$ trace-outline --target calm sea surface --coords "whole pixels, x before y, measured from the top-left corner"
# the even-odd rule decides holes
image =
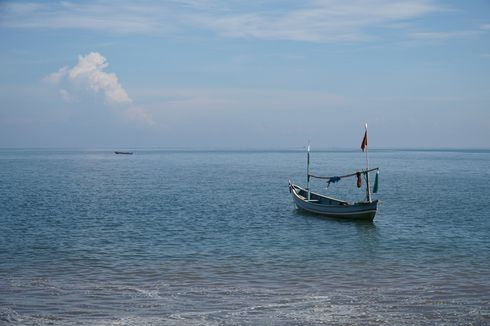
[[[375,197],[383,201],[373,224],[321,218],[296,210],[288,191],[288,179],[305,184],[305,156],[303,152],[227,152],[139,150],[133,155],[116,155],[109,151],[43,150],[0,150],[0,324],[15,325],[343,325],[490,325],[490,151],[370,151],[370,166],[380,166],[380,188]],[[361,151],[312,152],[312,172],[339,176],[365,166]],[[314,188],[337,197],[358,201],[364,194],[355,187],[356,180],[345,179],[325,190],[325,182],[315,181]]]

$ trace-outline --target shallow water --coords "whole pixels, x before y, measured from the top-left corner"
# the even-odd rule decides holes
[[[380,166],[380,192],[376,195],[382,202],[374,223],[356,222],[320,218],[295,209],[287,187],[288,178],[303,185],[305,177],[305,156],[303,152],[203,151],[174,151],[140,150],[131,156],[114,154],[110,151],[46,150],[0,150],[0,324],[18,325],[195,325],[248,324],[286,325],[317,324],[340,325],[485,325],[490,323],[490,192],[489,151],[371,151],[370,166]],[[364,157],[357,151],[312,152],[312,171],[329,175],[349,173],[364,166]],[[324,183],[316,180],[312,187],[340,198],[361,199],[364,194],[356,188],[353,179],[331,185],[327,191]]]

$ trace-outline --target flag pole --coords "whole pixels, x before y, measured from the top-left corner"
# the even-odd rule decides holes
[[[367,201],[370,202],[372,201],[371,198],[370,186],[369,181],[369,174],[368,170],[369,170],[368,151],[368,127],[366,122],[365,127],[365,140],[366,138],[365,145],[366,165],[366,189]]]
[[[307,192],[308,190],[307,198],[308,202],[310,199],[310,185],[309,187],[310,181],[310,142],[308,142],[307,151]]]

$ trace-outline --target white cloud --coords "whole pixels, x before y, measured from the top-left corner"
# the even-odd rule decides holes
[[[329,107],[338,107],[343,105],[346,100],[344,97],[334,94],[327,93],[323,91],[316,91],[281,89],[251,89],[229,88],[190,88],[172,89],[168,88],[166,89],[148,89],[137,91],[138,95],[152,101],[155,106],[170,111],[186,113],[195,113],[200,111],[211,112],[227,112],[256,110],[273,111],[297,110],[301,109],[322,110]]]
[[[103,91],[107,102],[111,104],[124,103],[131,103],[132,101],[125,90],[120,84],[117,77],[114,73],[107,73],[103,71],[108,65],[105,58],[99,53],[93,52],[85,56],[79,56],[79,60],[78,64],[68,71],[68,76],[72,81],[85,83],[96,92]]]
[[[263,12],[254,12],[242,14],[232,14],[220,16],[205,16],[197,18],[201,24],[205,25],[223,35],[238,37],[251,37],[265,39],[279,39],[318,42],[367,41],[373,39],[367,29],[374,27],[387,27],[389,23],[416,18],[443,9],[431,4],[429,1],[418,0],[414,1],[333,1],[315,1],[305,2],[304,6],[284,12],[277,10],[271,10]]]
[[[44,82],[45,81],[52,84],[59,84],[61,81],[66,75],[68,71],[68,67],[64,66],[57,71],[50,74],[44,78]]]
[[[64,89],[60,89],[59,92],[60,96],[67,102],[73,102],[75,99],[75,97],[66,90]]]
[[[315,42],[341,42],[364,41],[375,39],[370,29],[375,28],[391,29],[390,24],[416,19],[428,14],[442,11],[447,9],[431,0],[309,0],[291,3],[274,0],[265,0],[257,2],[233,2],[221,0],[177,0],[160,2],[156,1],[121,1],[116,4],[111,1],[100,0],[80,2],[47,2],[42,4],[33,4],[25,3],[21,6],[14,3],[8,3],[0,21],[0,25],[13,28],[85,29],[112,33],[135,34],[181,35],[197,30],[210,30],[222,36],[280,40],[291,40]]]
[[[34,2],[29,3],[13,2],[4,2],[2,5],[3,9],[12,15],[19,15],[23,14],[36,13],[46,7],[39,3],[32,3]]]
[[[410,38],[415,40],[426,41],[444,41],[452,39],[472,37],[482,34],[484,32],[477,30],[471,30],[467,31],[462,31],[440,32],[425,32],[409,33]]]
[[[138,122],[144,124],[149,125],[153,125],[155,124],[151,115],[142,108],[133,106],[128,108],[125,112],[125,117],[129,120]]]
[[[153,124],[151,115],[142,108],[133,106],[131,99],[126,91],[119,82],[117,75],[114,73],[108,73],[103,70],[109,66],[106,60],[99,52],[92,52],[84,56],[80,55],[77,64],[71,68],[65,66],[44,78],[45,81],[55,84],[61,84],[64,82],[70,83],[73,87],[83,87],[88,88],[96,92],[103,92],[106,102],[112,106],[122,108],[125,117],[131,120],[148,124]],[[73,101],[75,97],[62,87],[59,91],[60,96],[67,102]]]

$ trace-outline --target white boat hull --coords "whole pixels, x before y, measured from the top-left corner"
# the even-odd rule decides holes
[[[299,208],[309,212],[323,215],[328,217],[349,219],[356,220],[364,220],[373,221],[377,211],[378,200],[370,202],[359,202],[351,204],[337,199],[310,192],[310,196],[308,201],[307,190],[296,185],[290,183],[289,188],[296,206]]]

